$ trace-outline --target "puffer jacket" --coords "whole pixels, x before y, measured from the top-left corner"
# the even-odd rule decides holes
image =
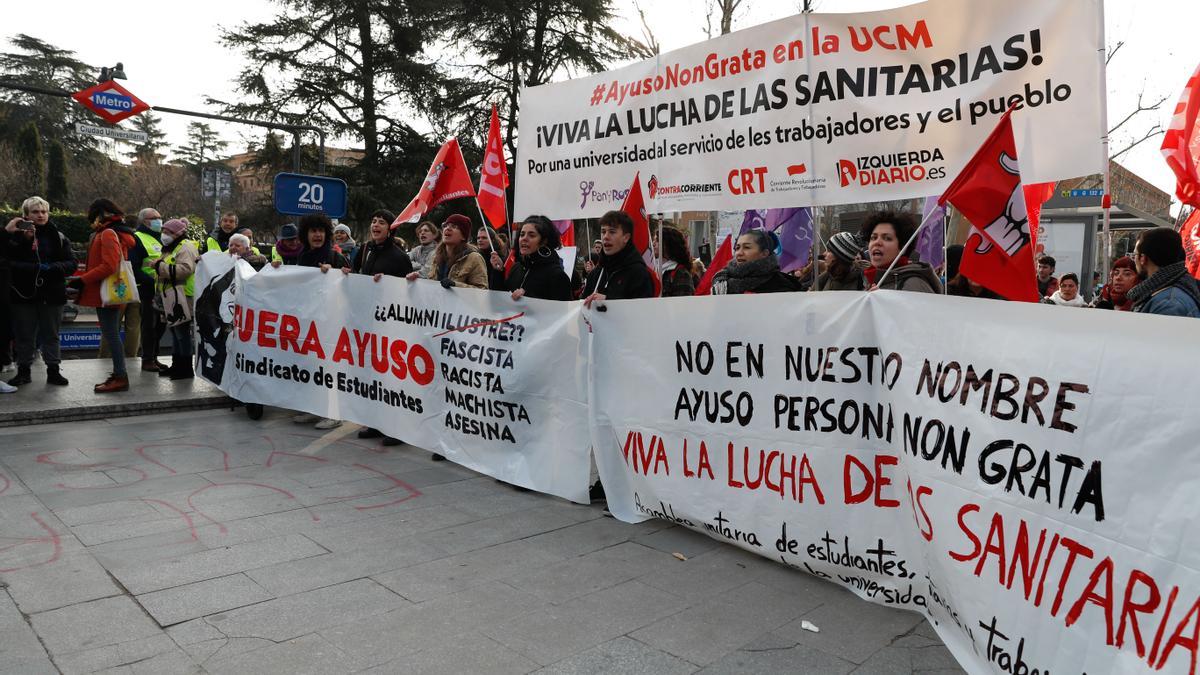
[[[474,288],[487,290],[489,286],[487,266],[482,256],[474,246],[464,245],[457,256],[449,265],[443,264],[440,269],[436,264],[431,265],[431,270],[428,278],[440,281],[444,278],[449,278],[454,286]]]

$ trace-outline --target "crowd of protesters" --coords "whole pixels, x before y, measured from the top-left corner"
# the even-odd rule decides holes
[[[634,222],[625,212],[611,211],[599,218],[600,236],[582,263],[583,275],[563,268],[559,230],[548,218],[535,214],[514,225],[514,242],[504,233],[481,227],[475,234],[469,217],[452,214],[439,225],[426,220],[416,227],[416,242],[410,248],[392,232],[393,214],[383,209],[372,214],[366,240],[357,242],[350,227],[313,213],[281,227],[266,256],[235,213],[222,213],[217,226],[202,242],[189,239],[185,219],[165,219],[151,206],[129,216],[109,199],[95,199],[85,216],[92,231],[82,272],[67,236],[50,219],[50,203],[35,195],[21,204],[22,214],[0,230],[0,368],[16,373],[0,385],[0,392],[9,393],[33,382],[34,357],[39,349],[49,385],[68,386],[61,369],[60,326],[67,299],[95,309],[101,335],[100,356],[112,360],[112,374],[93,388],[97,394],[129,390],[127,360],[140,359],[140,368],[178,381],[194,378],[192,332],[195,274],[203,253],[216,250],[244,260],[255,269],[293,265],[371,276],[376,283],[385,276],[438,281],[445,289],[472,288],[509,293],[513,299],[580,300],[602,311],[609,300],[686,296],[701,292],[724,295],[810,291],[867,291],[879,288],[990,299],[1003,299],[961,272],[962,246],[949,246],[943,271],[910,256],[916,221],[910,214],[888,211],[869,214],[859,232],[838,232],[831,237],[821,258],[792,273],[780,269],[778,238],[772,233],[754,229],[737,237],[730,262],[701,290],[705,264],[690,255],[684,233],[667,225],[653,237],[654,270],[635,245]],[[1085,302],[1077,274],[1055,275],[1056,261],[1051,256],[1038,257],[1036,283],[1043,303],[1066,307],[1084,307],[1200,318],[1200,288],[1186,270],[1181,236],[1169,227],[1143,230],[1131,255],[1114,260],[1108,282],[1095,288],[1092,303]],[[115,304],[101,292],[104,285],[123,278],[121,270],[131,271],[138,301]],[[342,422],[301,414],[296,420],[329,430]],[[169,331],[172,344],[170,366],[159,361],[159,343]],[[401,442],[370,428],[359,435],[393,445]]]

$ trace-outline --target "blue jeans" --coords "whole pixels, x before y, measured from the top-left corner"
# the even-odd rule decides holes
[[[113,362],[113,375],[117,377],[127,377],[125,361],[124,348],[120,333],[121,316],[120,305],[111,307],[97,307],[97,314],[102,335],[109,344],[111,351],[111,358]]]
[[[177,361],[180,365],[190,362],[192,355],[192,339],[193,325],[191,321],[171,327],[173,347],[172,354],[172,362],[173,366]]]

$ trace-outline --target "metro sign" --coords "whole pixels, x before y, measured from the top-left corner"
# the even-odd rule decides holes
[[[139,99],[119,84],[111,80],[72,94],[73,98],[107,122],[113,124],[150,109],[150,106]]]

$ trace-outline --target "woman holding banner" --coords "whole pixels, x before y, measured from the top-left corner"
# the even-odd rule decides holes
[[[517,263],[513,266],[507,281],[513,300],[528,297],[548,300],[567,301],[572,299],[572,283],[563,268],[563,262],[557,251],[560,246],[560,233],[546,216],[534,215],[527,218],[520,225],[517,246],[518,252]]]
[[[800,282],[793,276],[782,272],[775,252],[778,241],[774,234],[759,230],[751,230],[738,237],[734,251],[734,260],[713,276],[712,295],[792,292],[803,290]]]
[[[870,290],[880,288],[929,293],[942,293],[942,288],[939,278],[928,263],[910,261],[907,255],[915,239],[913,235],[918,227],[911,215],[888,211],[870,213],[863,224],[860,237],[867,245],[869,267],[865,270],[864,275]]]

